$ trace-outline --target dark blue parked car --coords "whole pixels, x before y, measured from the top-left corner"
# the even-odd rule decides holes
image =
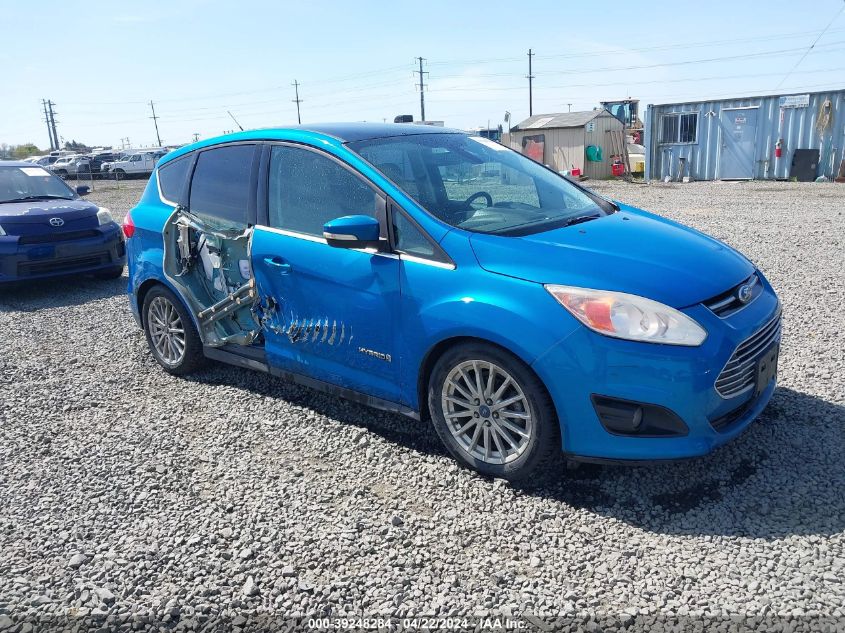
[[[155,358],[168,373],[188,374],[207,357],[262,371],[378,407],[432,421],[448,450],[460,461],[486,474],[514,479],[529,477],[550,454],[561,451],[585,460],[659,460],[703,455],[737,436],[758,416],[774,392],[780,335],[780,303],[770,284],[748,259],[718,240],[653,214],[606,199],[493,141],[442,128],[360,123],[244,132],[192,144],[169,154],[157,166],[138,205],[126,217],[130,304]]]
[[[101,208],[80,198],[88,192],[88,187],[82,186],[72,189],[62,180],[41,167],[31,163],[2,161],[0,165],[0,284],[62,275],[91,273],[101,278],[115,278],[121,276],[125,263],[125,244],[120,226],[113,219],[108,209]]]

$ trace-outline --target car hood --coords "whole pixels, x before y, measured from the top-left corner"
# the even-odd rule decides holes
[[[96,216],[99,209],[96,205],[82,199],[62,200],[29,201],[16,203],[8,203],[0,204],[0,225],[7,224],[49,224],[50,218],[60,217],[66,222]]]
[[[649,298],[677,308],[688,306],[720,294],[750,276],[755,268],[745,257],[721,242],[695,230],[641,210],[622,205],[619,212],[587,222],[523,237],[509,237],[475,233],[470,240],[480,266],[488,271],[540,283],[550,283],[624,292]]]

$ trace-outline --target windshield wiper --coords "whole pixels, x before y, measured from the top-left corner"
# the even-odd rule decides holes
[[[571,218],[565,222],[564,227],[582,223],[590,221],[598,218],[603,216],[596,214],[578,216]]]
[[[44,200],[53,199],[72,200],[73,198],[63,196],[51,195],[47,194],[45,195],[41,195],[27,196],[15,199],[3,200],[2,203],[11,203]]]

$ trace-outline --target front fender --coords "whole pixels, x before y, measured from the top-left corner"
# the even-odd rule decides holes
[[[458,266],[455,270],[403,261],[402,280],[401,338],[397,342],[397,348],[401,350],[403,402],[419,410],[418,384],[430,353],[451,339],[470,337],[490,342],[511,352],[528,365],[581,326],[540,284],[485,271],[473,262],[457,254]]]

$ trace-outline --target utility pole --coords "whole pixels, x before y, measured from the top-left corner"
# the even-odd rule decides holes
[[[47,104],[48,110],[49,112],[50,126],[52,130],[52,135],[55,142],[55,146],[56,150],[61,149],[60,144],[59,138],[56,127],[55,114],[53,109],[54,103],[48,99]]]
[[[568,108],[568,112],[571,112],[571,109],[572,103],[567,103]]]
[[[297,80],[295,80],[292,85],[295,87],[295,98],[292,102],[296,103],[298,124],[301,124],[300,108],[300,104],[303,100],[300,99],[298,93],[298,87],[299,85]]]
[[[47,104],[46,100],[42,99],[42,103],[44,110],[45,121],[47,125],[48,135],[49,137],[50,147],[51,151],[56,149],[51,127],[50,120],[47,108]]]
[[[160,147],[162,146],[157,123],[157,117],[155,112],[154,105],[152,100],[148,103],[150,103],[152,113],[152,117],[151,117],[154,121],[155,126],[158,145]]]
[[[197,133],[193,133],[193,142],[198,142],[199,138],[199,134]]]
[[[532,49],[529,49],[528,54],[528,73],[527,78],[529,82],[529,116],[533,116],[533,88],[532,81],[535,77],[532,73],[532,61],[533,53]]]
[[[419,71],[416,71],[419,75],[420,102],[421,114],[421,121],[424,122],[426,121],[425,114],[425,106],[424,97],[425,85],[424,76],[429,73],[423,70],[423,63],[425,59],[421,57],[416,58],[419,62]]]

